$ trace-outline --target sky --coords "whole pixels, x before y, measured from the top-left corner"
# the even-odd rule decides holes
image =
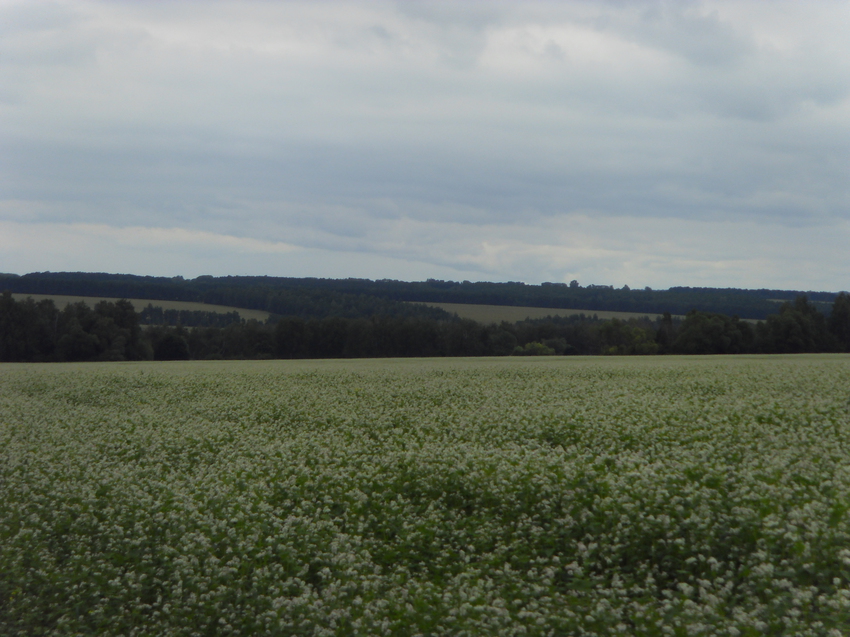
[[[203,2],[175,1],[52,2],[0,0],[0,272],[91,271],[163,276],[246,275],[423,280],[562,282],[638,287],[696,286],[838,291],[850,289],[850,7],[849,1],[593,1]]]

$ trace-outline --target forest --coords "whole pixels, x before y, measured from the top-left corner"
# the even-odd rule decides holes
[[[229,359],[401,357],[540,355],[613,355],[850,352],[850,294],[838,293],[825,316],[805,295],[783,303],[763,321],[753,322],[724,314],[691,309],[683,319],[674,319],[668,311],[658,319],[603,320],[583,315],[487,325],[439,312],[436,317],[401,313],[353,317],[333,316],[306,318],[295,315],[274,317],[264,324],[254,320],[232,322],[223,327],[212,324],[191,327],[159,325],[144,326],[130,301],[98,302],[93,308],[78,302],[59,310],[51,299],[16,301],[8,290],[0,296],[0,361],[13,362]]]
[[[365,318],[372,316],[416,316],[424,318],[447,318],[434,308],[411,306],[410,302],[444,302],[645,313],[683,315],[692,310],[736,316],[746,319],[764,319],[777,312],[780,303],[804,296],[823,313],[828,313],[837,294],[829,292],[675,287],[665,290],[615,288],[609,285],[581,285],[577,282],[530,285],[520,282],[503,283],[429,280],[422,282],[387,280],[298,278],[256,276],[222,277],[202,276],[191,279],[95,273],[45,273],[0,276],[0,289],[23,294],[69,295],[160,300],[193,301],[267,311],[280,316],[297,316],[305,319],[330,317]]]

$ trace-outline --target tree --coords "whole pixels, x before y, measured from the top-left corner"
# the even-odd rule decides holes
[[[841,292],[835,299],[833,304],[831,313],[828,322],[828,329],[835,338],[841,351],[850,352],[850,295],[846,292]]]
[[[77,316],[70,316],[65,332],[59,339],[57,345],[57,358],[61,361],[86,361],[96,359],[101,352],[100,341],[96,335],[86,331]]]
[[[808,300],[806,296],[798,296],[793,303],[787,302],[781,306],[779,314],[769,315],[767,320],[757,325],[756,332],[756,347],[761,353],[794,353],[835,351],[837,347],[835,338],[827,329],[825,317]]]
[[[630,355],[635,354],[639,355],[654,354],[658,352],[658,345],[655,341],[650,327],[641,325],[633,320],[627,321],[621,321],[617,319],[612,319],[603,323],[599,328],[599,334],[602,341],[601,350],[603,354],[616,355]]]
[[[9,292],[4,292],[0,298],[0,361],[52,361],[55,353],[56,329],[58,311],[51,299],[36,302],[31,298],[16,302]]]
[[[494,332],[490,334],[489,339],[491,354],[499,356],[508,355],[514,352],[514,348],[518,347],[516,336],[510,331],[503,327],[499,327]]]
[[[173,330],[168,329],[155,343],[153,348],[155,360],[165,361],[166,360],[189,360],[189,350],[187,338],[183,335]]]
[[[659,322],[658,329],[656,333],[656,342],[659,347],[659,352],[663,354],[668,352],[672,346],[676,336],[676,332],[670,312],[665,311]]]
[[[554,349],[540,342],[528,342],[525,346],[516,346],[512,355],[527,356],[553,355],[556,353]]]
[[[724,315],[701,312],[693,310],[687,314],[681,325],[678,335],[672,345],[673,351],[685,354],[735,354],[750,351],[753,339],[753,333],[750,325],[735,317],[729,317]]]

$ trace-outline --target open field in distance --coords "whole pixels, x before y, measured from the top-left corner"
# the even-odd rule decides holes
[[[269,312],[233,307],[195,302],[188,302],[164,300],[138,299],[127,299],[132,303],[137,313],[150,304],[156,307],[160,307],[164,310],[181,310],[211,312],[224,314],[237,311],[243,320],[254,319],[263,323],[269,318]],[[63,308],[70,303],[84,302],[90,307],[103,300],[113,302],[120,299],[109,297],[94,297],[63,295],[48,295],[13,293],[12,297],[19,301],[30,297],[37,301],[44,299],[52,299],[58,308]]]
[[[446,303],[425,303],[427,305],[443,309],[451,313],[455,313],[462,318],[468,318],[485,324],[505,322],[513,323],[527,319],[538,319],[550,316],[561,316],[565,317],[583,314],[589,317],[596,316],[601,319],[611,319],[615,318],[623,320],[648,317],[653,320],[661,315],[655,314],[575,309],[489,305]]]
[[[623,320],[648,317],[653,320],[661,315],[655,314],[574,309],[446,303],[423,303],[427,305],[443,309],[458,316],[487,324],[505,321],[512,323],[530,318],[535,319],[551,316],[571,316],[583,314],[589,317],[596,316],[601,319],[610,319],[615,318]],[[194,302],[142,299],[128,299],[138,312],[149,304],[165,309],[226,313],[237,311],[244,320],[254,319],[264,323],[270,314],[264,311]],[[19,301],[31,296],[36,301],[49,298],[61,309],[70,303],[85,301],[90,307],[102,300],[115,302],[118,298],[63,295],[49,295],[13,293],[12,297]]]
[[[64,634],[251,635],[843,635],[850,624],[850,355],[768,356],[427,359],[145,363],[1,364],[0,372],[0,635]]]

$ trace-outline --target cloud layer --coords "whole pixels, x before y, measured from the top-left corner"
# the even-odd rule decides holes
[[[677,2],[584,2],[60,3],[0,2],[0,271],[95,270],[192,276],[207,273],[422,279],[426,277],[626,284],[848,289],[850,232],[850,6],[845,3]]]

